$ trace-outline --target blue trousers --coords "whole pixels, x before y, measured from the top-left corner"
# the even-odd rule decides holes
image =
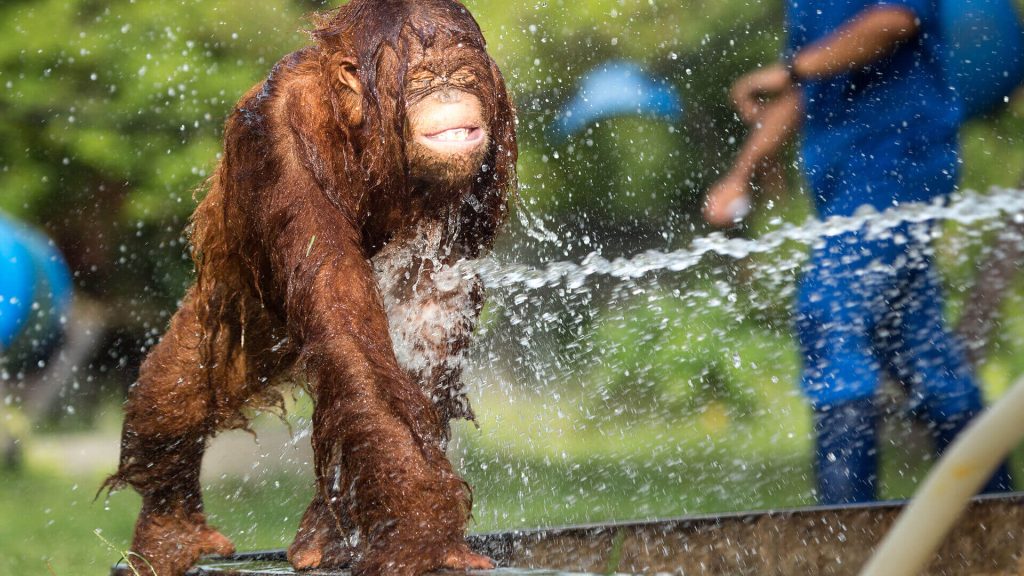
[[[929,422],[939,453],[983,406],[981,394],[973,378],[958,338],[944,326],[942,291],[932,262],[928,223],[900,226],[879,236],[860,231],[827,238],[815,247],[798,291],[796,326],[804,363],[801,382],[815,412],[817,477],[821,502],[831,504],[868,501],[877,498],[877,416],[873,402],[884,372],[903,385],[911,398],[912,408]],[[990,488],[1009,489],[1010,481],[1004,467]]]

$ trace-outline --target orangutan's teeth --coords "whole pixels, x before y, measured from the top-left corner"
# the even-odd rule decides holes
[[[436,135],[433,138],[440,141],[466,141],[469,137],[469,130],[464,128],[456,129],[447,130]]]

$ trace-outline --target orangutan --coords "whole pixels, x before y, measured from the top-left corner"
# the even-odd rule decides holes
[[[464,536],[471,506],[471,489],[454,471],[444,452],[451,418],[473,418],[460,382],[461,360],[484,300],[482,282],[464,262],[484,255],[506,218],[508,193],[514,188],[517,152],[514,111],[500,73],[471,14],[456,0],[353,0],[342,8],[316,16],[312,44],[283,58],[263,81],[244,95],[226,123],[223,155],[192,218],[190,236],[197,277],[160,342],[151,350],[127,399],[119,470],[105,483],[110,489],[130,484],[143,498],[132,547],[161,576],[181,576],[202,554],[231,554],[232,543],[205,522],[199,480],[200,464],[208,439],[222,430],[245,427],[250,411],[280,402],[280,385],[300,376],[315,402],[312,436],[317,488],[287,555],[296,569],[350,565],[357,574],[418,574],[435,569],[489,568],[493,562],[469,550]]]

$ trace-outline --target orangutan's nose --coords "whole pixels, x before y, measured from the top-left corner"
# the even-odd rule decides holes
[[[441,103],[448,104],[457,103],[460,99],[460,92],[461,91],[449,88],[442,88],[437,94],[438,101]]]

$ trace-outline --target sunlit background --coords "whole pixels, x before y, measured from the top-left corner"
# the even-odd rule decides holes
[[[646,518],[812,504],[810,413],[797,387],[798,358],[790,327],[790,304],[810,235],[801,231],[811,212],[789,151],[780,171],[764,182],[753,217],[743,229],[715,234],[699,217],[703,193],[730,161],[746,131],[727,99],[730,83],[745,70],[776,60],[782,40],[782,2],[775,0],[555,0],[521,2],[468,0],[508,83],[519,112],[520,186],[513,217],[490,262],[494,282],[467,379],[480,427],[460,422],[451,455],[475,490],[474,531]],[[0,211],[38,226],[53,238],[74,272],[77,320],[89,325],[90,350],[36,419],[18,409],[33,367],[6,367],[4,433],[21,439],[20,461],[0,473],[0,574],[101,574],[128,544],[139,500],[131,491],[92,501],[101,479],[116,468],[122,399],[148,349],[159,337],[192,275],[183,235],[197,188],[216,163],[223,121],[241,94],[265,77],[276,60],[307,42],[308,13],[334,5],[313,1],[6,0],[0,7]],[[986,396],[996,399],[1024,369],[1024,285],[1012,275],[1024,225],[999,209],[990,186],[1019,187],[1024,176],[1024,98],[1015,98],[1000,111],[964,127],[963,166],[965,195],[937,240],[952,324],[995,273],[1010,277],[990,338],[972,342]],[[308,397],[297,391],[284,416],[261,415],[254,435],[236,431],[214,441],[203,470],[211,519],[243,549],[287,546],[312,492]],[[598,121],[566,139],[554,128],[585,73],[605,62],[624,58],[672,85],[682,99],[682,115],[674,119],[633,116]],[[894,384],[886,391],[883,496],[907,497],[928,467],[927,437],[907,414],[904,393]],[[610,261],[611,274],[583,264]]]

